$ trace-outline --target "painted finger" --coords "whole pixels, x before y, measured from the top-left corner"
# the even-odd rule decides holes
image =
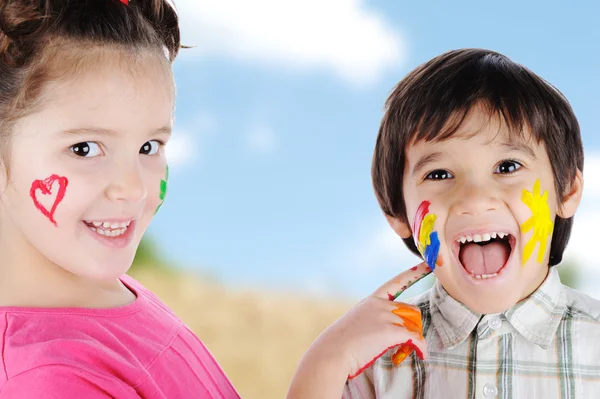
[[[391,359],[394,365],[399,365],[403,361],[414,351],[419,358],[419,359],[424,360],[424,356],[423,353],[418,346],[414,344],[412,340],[408,340],[408,341],[399,346],[392,356]]]
[[[403,303],[394,303],[395,308],[391,312],[400,317],[408,318],[414,321],[421,318],[421,313],[419,308],[414,306]]]
[[[386,298],[390,300],[394,300],[409,287],[424,277],[431,273],[431,269],[427,265],[427,263],[423,262],[405,271],[387,282],[376,290],[373,295],[380,298]]]
[[[405,328],[409,331],[418,334],[421,338],[422,336],[422,325],[423,324],[414,322],[408,319],[404,319],[403,318],[402,323],[393,323],[394,325]]]

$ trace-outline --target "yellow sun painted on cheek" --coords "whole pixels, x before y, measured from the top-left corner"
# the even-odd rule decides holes
[[[542,264],[546,249],[548,238],[552,235],[554,224],[552,220],[548,203],[548,194],[547,190],[540,194],[540,180],[538,179],[534,182],[533,191],[523,190],[521,200],[528,206],[533,215],[525,222],[521,225],[521,232],[526,233],[533,229],[533,234],[523,249],[522,264],[524,265],[529,259],[538,243],[540,244],[538,249],[537,262]]]

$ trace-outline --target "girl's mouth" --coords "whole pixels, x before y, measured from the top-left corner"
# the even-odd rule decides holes
[[[483,280],[492,279],[498,276],[507,264],[515,247],[516,239],[510,233],[493,231],[488,233],[460,236],[453,245],[453,250],[457,259],[461,265],[471,277],[477,280]]]
[[[107,247],[118,249],[127,247],[131,243],[134,236],[136,221],[132,219],[124,221],[83,221],[84,226],[94,238]]]

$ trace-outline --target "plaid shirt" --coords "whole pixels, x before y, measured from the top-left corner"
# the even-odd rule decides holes
[[[343,399],[393,398],[430,399],[480,398],[543,399],[600,398],[600,344],[594,344],[600,337],[600,302],[561,284],[556,268],[552,268],[546,280],[530,297],[502,314],[479,315],[471,311],[448,295],[438,281],[430,291],[408,301],[420,307],[423,318],[423,329],[428,345],[429,358],[422,362],[413,354],[398,366],[393,366],[390,357],[393,351],[389,351],[358,377],[346,383]]]

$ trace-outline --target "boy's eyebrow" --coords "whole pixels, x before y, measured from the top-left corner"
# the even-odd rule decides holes
[[[442,154],[441,152],[434,152],[429,154],[428,154],[421,157],[415,164],[413,168],[412,173],[413,177],[417,175],[423,168],[429,164],[437,161]]]
[[[518,141],[510,142],[502,142],[501,145],[503,148],[509,151],[518,152],[524,153],[525,155],[529,156],[534,159],[536,159],[536,156],[534,151],[531,147],[526,144],[522,142],[517,140]]]
[[[87,127],[83,128],[77,128],[62,130],[61,133],[68,135],[81,135],[93,133],[102,135],[115,136],[120,135],[117,131],[110,129],[103,128],[97,127]],[[166,134],[170,136],[172,132],[172,128],[169,126],[165,126],[158,129],[150,134],[148,135],[159,134]]]

